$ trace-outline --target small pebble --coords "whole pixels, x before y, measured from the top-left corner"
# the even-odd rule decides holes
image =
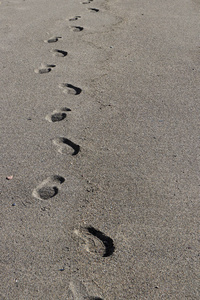
[[[14,204],[13,202],[12,206],[16,206],[15,202]]]

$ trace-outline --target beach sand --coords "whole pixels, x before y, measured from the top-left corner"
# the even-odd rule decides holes
[[[141,0],[55,0],[1,0],[0,6],[1,16],[0,42],[1,94],[1,204],[0,217],[1,233],[0,256],[0,299],[10,300],[55,299],[102,299],[106,300],[143,299],[200,299],[199,281],[200,275],[199,257],[200,253],[199,224],[199,137],[200,127],[199,118],[200,46],[199,42],[200,0],[153,0],[149,1]]]

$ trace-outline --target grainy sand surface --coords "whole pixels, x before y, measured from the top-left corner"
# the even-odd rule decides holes
[[[200,103],[200,0],[82,0],[10,0],[0,0],[0,28],[1,112],[1,182],[0,221],[1,233],[0,256],[0,300],[58,299],[63,300],[101,299],[105,300],[154,299],[200,299],[199,282],[200,278],[199,195]]]

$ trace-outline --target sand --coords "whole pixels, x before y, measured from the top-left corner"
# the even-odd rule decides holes
[[[102,299],[106,300],[143,299],[200,299],[199,281],[200,277],[199,255],[199,145],[200,46],[199,42],[200,0],[93,0],[55,0],[1,0],[0,6],[1,16],[0,42],[1,90],[1,193],[0,296],[1,300],[64,299]]]

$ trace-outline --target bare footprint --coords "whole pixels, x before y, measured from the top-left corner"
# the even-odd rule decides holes
[[[49,73],[52,69],[53,68],[57,66],[53,64],[51,65],[45,64],[41,64],[41,67],[39,68],[34,70],[34,72],[38,74],[42,74]]]
[[[85,243],[85,247],[86,251],[90,252],[90,253],[99,255],[103,257],[107,257],[113,254],[113,253],[115,249],[113,241],[110,237],[107,236],[103,233],[91,226],[87,227],[81,227],[78,229],[74,229],[74,233],[82,239]]]
[[[54,49],[49,52],[52,52],[54,56],[63,57],[67,56],[68,53],[66,51],[55,49]]]
[[[69,19],[69,21],[75,21],[79,19],[80,18],[82,17],[80,16],[76,16],[74,17]]]
[[[99,9],[93,8],[89,8],[87,9],[91,11],[89,12],[99,12]]]
[[[75,31],[73,32],[78,32],[83,31],[84,28],[80,26],[71,26],[71,28],[70,26],[71,30]]]
[[[58,152],[62,154],[65,153],[69,153],[74,156],[78,154],[80,150],[80,146],[74,143],[68,139],[63,137],[58,137],[60,138],[57,138],[53,140],[53,144],[57,146],[58,148]],[[71,150],[69,149],[73,149],[73,153]]]
[[[89,296],[89,295],[85,286],[81,281],[77,280],[74,280],[70,282],[69,287],[72,293],[72,297],[69,299],[78,300],[103,300],[102,298],[98,297],[93,297]]]
[[[72,110],[68,108],[63,108],[59,110],[55,110],[50,114],[48,114],[45,118],[47,121],[52,122],[58,122],[63,120],[67,117],[67,113],[65,113]]]
[[[59,187],[58,186],[62,184],[65,180],[62,176],[56,175],[52,175],[54,176],[49,177],[45,180],[39,185],[34,189],[32,194],[33,196],[34,197],[40,200],[47,200],[57,195],[59,191]]]
[[[54,36],[48,39],[49,40],[44,40],[45,43],[54,43],[58,41],[58,40],[62,38],[63,37],[56,36]]]
[[[79,88],[70,84],[66,83],[63,83],[58,86],[61,88],[62,88],[64,93],[66,93],[74,95],[79,95],[82,91],[83,90]]]

